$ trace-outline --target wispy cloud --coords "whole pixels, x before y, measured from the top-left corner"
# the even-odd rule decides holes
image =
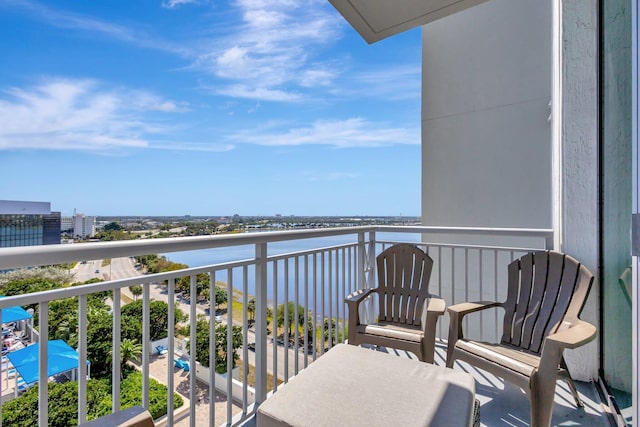
[[[198,0],[170,0],[162,2],[162,7],[170,9],[173,9],[186,4],[198,4],[201,2]]]
[[[49,79],[29,88],[7,88],[0,90],[0,140],[0,150],[42,149],[47,150],[78,150],[102,152],[133,148],[179,149],[187,150],[218,151],[229,149],[230,145],[217,145],[190,143],[169,143],[155,140],[172,131],[164,126],[160,115],[188,111],[188,105],[159,97],[149,92],[110,87],[96,80],[84,79]]]
[[[218,87],[215,92],[228,96],[273,101],[298,101],[301,97],[301,91],[310,88],[330,85],[339,74],[339,67],[328,61],[320,61],[310,53],[340,37],[340,22],[330,13],[325,1],[313,0],[277,0],[273,1],[253,0],[239,0],[234,3],[242,20],[230,29],[231,33],[218,39],[199,54],[193,66],[211,73],[229,83]]]
[[[326,145],[340,148],[357,147],[376,147],[400,144],[420,144],[420,132],[419,128],[390,127],[383,123],[373,123],[361,118],[352,118],[347,120],[337,121],[318,121],[307,127],[298,127],[283,131],[273,131],[269,129],[255,129],[238,133],[231,136],[230,140],[239,143],[249,143],[258,145],[275,146]]]
[[[141,47],[165,51],[184,56],[192,56],[191,48],[152,36],[143,31],[138,30],[122,25],[102,20],[82,14],[52,8],[44,4],[28,0],[4,0],[0,2],[0,6],[20,8],[31,14],[36,19],[54,27],[82,31],[94,34],[100,34],[110,38]]]
[[[362,98],[377,98],[389,101],[420,100],[421,96],[421,72],[420,65],[411,66],[403,65],[385,64],[385,68],[355,72],[343,77],[344,84],[339,87],[335,87],[331,88],[331,92],[337,96],[351,98],[355,97]]]

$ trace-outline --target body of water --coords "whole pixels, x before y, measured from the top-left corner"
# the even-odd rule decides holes
[[[185,264],[191,267],[198,267],[251,259],[255,258],[255,245],[242,245],[222,248],[207,249],[194,251],[176,252],[162,254],[172,261]],[[299,252],[357,242],[357,235],[341,235],[328,237],[304,239],[270,243],[267,251],[269,256],[282,254]],[[295,293],[295,276],[293,266],[293,260],[289,265],[289,279],[286,281],[283,262],[279,263],[276,274],[277,280],[277,298],[279,302],[283,302],[284,288],[287,287],[290,301]],[[227,283],[231,281],[234,289],[245,291],[243,284],[244,280],[242,268],[235,268],[230,273],[225,270],[217,272],[215,280]],[[419,242],[420,234],[379,233],[375,236],[377,241],[390,241]],[[255,295],[255,268],[251,265],[248,269],[246,291],[251,295]],[[269,285],[267,290],[268,298],[273,299],[274,295],[273,263],[268,263],[267,274]],[[303,295],[304,269],[300,261],[299,284],[299,295]],[[321,300],[323,291],[321,283],[315,285],[315,296]],[[329,274],[335,275],[335,264],[334,273],[330,273],[326,262],[324,271],[326,281]],[[316,267],[316,277],[320,278],[322,274],[319,263]],[[309,278],[313,277],[312,266],[308,266]],[[328,287],[324,296],[327,300],[330,296]],[[309,285],[308,292],[313,292],[313,285]],[[352,278],[350,284],[356,280]],[[343,268],[339,264],[338,269]],[[344,282],[339,286],[345,286]]]
[[[193,251],[175,252],[162,254],[172,261],[185,264],[191,267],[196,267],[236,261],[240,260],[251,259],[255,257],[255,245],[243,245],[221,248],[208,249]],[[316,248],[327,247],[356,242],[358,238],[353,235],[329,236],[328,237],[304,239],[276,242],[268,244],[268,255],[274,255],[304,251]],[[420,242],[420,235],[415,233],[378,233],[375,240],[382,241]]]

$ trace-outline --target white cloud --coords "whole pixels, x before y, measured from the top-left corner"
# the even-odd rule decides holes
[[[181,46],[171,41],[155,38],[144,32],[124,26],[94,18],[86,15],[55,9],[34,1],[24,0],[4,0],[5,6],[19,7],[28,12],[34,17],[47,24],[59,28],[84,31],[95,34],[101,34],[113,39],[143,47],[164,51],[185,56],[193,56],[191,48],[187,46]],[[186,0],[176,0],[180,2]]]
[[[239,0],[234,3],[241,17],[241,23],[230,27],[227,34],[203,47],[193,65],[229,82],[216,89],[217,93],[235,97],[288,102],[298,100],[304,91],[311,88],[330,85],[339,73],[333,64],[322,62],[311,56],[322,46],[334,41],[340,37],[341,24],[325,1],[314,0]]]
[[[160,150],[183,151],[210,152],[224,152],[234,150],[236,145],[230,144],[208,143],[178,142],[180,143],[172,142],[162,142],[154,141],[154,142],[151,148]]]
[[[170,9],[173,9],[182,5],[189,4],[198,4],[201,2],[198,0],[169,0],[162,3],[162,7]]]
[[[420,128],[400,128],[388,127],[384,124],[370,122],[361,118],[352,118],[341,121],[318,121],[307,127],[300,127],[278,132],[274,132],[269,129],[255,129],[234,134],[230,139],[239,143],[250,143],[258,145],[276,146],[327,145],[341,148],[356,147],[372,147],[387,146],[399,144],[420,144]]]
[[[241,98],[266,101],[286,101],[288,102],[299,101],[301,98],[300,94],[285,91],[277,89],[273,89],[257,87],[253,87],[245,85],[231,85],[216,90],[217,93],[223,95],[235,98]]]
[[[0,92],[0,139],[0,150],[33,149],[60,150],[79,150],[105,152],[128,148],[155,148],[150,137],[167,131],[156,118],[159,113],[183,111],[186,107],[144,91],[108,87],[95,80],[50,79],[30,88],[6,88]]]

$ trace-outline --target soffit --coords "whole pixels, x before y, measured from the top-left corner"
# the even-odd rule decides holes
[[[486,1],[487,0],[328,0],[368,43],[373,43],[385,38],[441,18]]]

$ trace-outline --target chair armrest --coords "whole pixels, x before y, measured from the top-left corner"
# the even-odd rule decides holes
[[[542,390],[553,390],[554,388],[558,373],[558,368],[565,348],[573,349],[585,344],[595,339],[597,332],[596,327],[587,322],[579,320],[567,329],[548,336],[544,339],[541,354],[540,362],[537,374],[537,382]]]
[[[350,344],[357,344],[356,328],[360,323],[359,307],[361,302],[369,296],[372,292],[377,292],[377,288],[372,288],[368,289],[361,289],[354,292],[345,298],[345,302],[348,307],[348,313],[349,317],[348,322],[348,340]]]
[[[436,332],[436,327],[439,317],[445,313],[446,309],[446,304],[444,300],[438,296],[430,294],[427,306],[427,300],[425,300],[426,310],[425,309],[422,316],[423,338],[423,360],[428,363],[433,363],[434,355]]]
[[[492,301],[479,301],[477,302],[467,302],[458,304],[448,307],[447,311],[448,311],[450,320],[447,347],[447,367],[453,367],[453,351],[457,340],[463,338],[462,323],[463,317],[467,314],[490,308],[503,306],[503,303]]]
[[[497,302],[493,301],[479,301],[475,302],[467,302],[458,304],[448,307],[448,311],[450,315],[457,315],[460,320],[467,314],[475,312],[494,307],[502,306],[502,303]]]
[[[345,302],[350,305],[354,303],[358,304],[364,299],[369,296],[372,292],[378,290],[375,288],[371,288],[369,289],[360,289],[347,296],[345,299]]]
[[[575,324],[566,329],[546,337],[544,346],[550,345],[552,343],[556,346],[563,349],[566,348],[573,349],[583,345],[595,339],[597,332],[596,328],[591,324],[582,320],[578,320]]]
[[[428,300],[425,300],[424,304],[425,308],[422,313],[421,320],[423,331],[426,337],[427,336],[433,335],[435,342],[435,329],[438,318],[444,314],[446,310],[446,304],[445,300],[435,295],[430,295]]]
[[[427,313],[433,313],[438,315],[443,315],[446,310],[446,304],[445,300],[435,295],[430,295],[430,300],[427,309]]]

